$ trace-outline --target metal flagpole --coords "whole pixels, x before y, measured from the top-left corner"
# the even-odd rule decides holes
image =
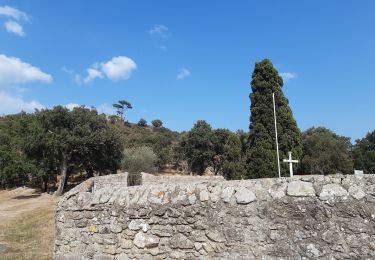
[[[280,167],[279,152],[278,143],[277,126],[276,116],[275,101],[275,97],[274,93],[272,93],[273,101],[274,118],[275,128],[276,144],[277,161],[278,169],[278,173],[280,179],[281,176]]]

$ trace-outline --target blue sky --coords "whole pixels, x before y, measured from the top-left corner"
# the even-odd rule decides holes
[[[249,82],[254,63],[268,57],[287,81],[283,87],[301,131],[313,126],[325,126],[340,134],[356,139],[375,129],[374,113],[375,77],[375,1],[369,1],[149,1],[4,1],[0,0],[0,114],[4,114],[61,104],[72,106],[76,104],[97,107],[99,111],[111,113],[111,104],[120,99],[128,100],[135,107],[126,114],[130,122],[136,122],[141,118],[151,121],[156,118],[162,119],[166,127],[180,131],[190,129],[199,118],[206,120],[215,128],[248,129],[249,119]]]

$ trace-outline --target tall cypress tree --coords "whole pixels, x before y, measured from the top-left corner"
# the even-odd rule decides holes
[[[274,122],[272,93],[275,93],[275,99],[279,145],[280,156],[280,160],[288,157],[288,151],[292,152],[293,159],[299,159],[302,153],[301,134],[298,128],[287,100],[282,91],[283,81],[269,59],[265,59],[256,63],[254,71],[252,75],[251,87],[252,91],[250,95],[251,105],[250,130],[246,157],[247,171],[246,178],[274,177],[278,176],[277,166]],[[281,162],[281,176],[289,176],[288,167],[286,163]]]

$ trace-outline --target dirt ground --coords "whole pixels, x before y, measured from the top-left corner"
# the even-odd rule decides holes
[[[8,260],[13,259],[52,259],[53,253],[53,216],[56,203],[58,199],[46,193],[41,193],[29,188],[18,188],[11,190],[0,190],[0,259]]]

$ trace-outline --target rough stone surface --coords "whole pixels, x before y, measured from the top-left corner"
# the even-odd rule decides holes
[[[319,196],[321,199],[326,200],[331,199],[336,197],[340,197],[348,195],[348,193],[343,187],[338,184],[332,183],[334,184],[328,184],[323,186],[322,190]]]
[[[307,196],[315,196],[315,191],[311,182],[301,181],[297,180],[299,181],[293,181],[288,184],[287,189],[287,194],[290,196],[304,197]]]
[[[256,197],[254,193],[248,189],[244,187],[238,187],[240,188],[236,189],[236,195],[235,193],[236,200],[238,204],[247,204],[256,200]]]
[[[296,176],[292,178],[248,180],[236,181],[223,181],[217,178],[200,178],[192,180],[193,176],[187,176],[184,180],[168,179],[158,180],[145,174],[147,184],[143,186],[127,187],[123,176],[111,176],[97,177],[84,182],[64,195],[57,206],[55,218],[55,259],[110,259],[114,260],[127,259],[375,259],[375,175],[356,176],[352,175],[312,176]]]

